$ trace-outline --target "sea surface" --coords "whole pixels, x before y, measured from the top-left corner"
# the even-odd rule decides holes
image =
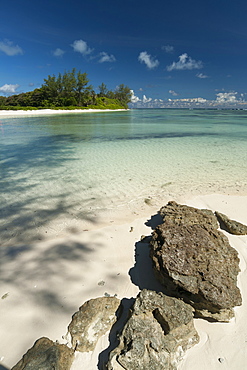
[[[22,243],[42,238],[45,234],[57,236],[66,232],[76,232],[91,225],[97,226],[104,218],[108,222],[114,222],[114,217],[127,210],[133,214],[170,199],[208,193],[247,194],[247,111],[229,110],[137,109],[127,111],[38,116],[12,118],[2,118],[0,122],[0,169],[1,179],[0,190],[1,194],[0,231],[1,243]]]

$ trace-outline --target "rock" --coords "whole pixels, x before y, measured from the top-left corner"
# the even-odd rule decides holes
[[[31,349],[30,348],[23,357],[11,370],[51,370],[55,369],[60,370],[69,370],[73,361],[74,351],[63,344],[57,344],[47,338],[44,337],[37,340]]]
[[[241,295],[237,285],[237,275],[239,271],[239,258],[236,250],[231,247],[225,235],[216,229],[217,223],[214,216],[210,211],[198,210],[185,206],[180,206],[174,202],[170,202],[161,211],[164,218],[164,223],[158,226],[152,234],[152,239],[150,243],[150,255],[152,259],[155,275],[164,286],[169,294],[181,298],[194,307],[196,316],[221,321],[227,321],[233,316],[233,312],[232,308],[241,304]]]
[[[177,369],[177,364],[186,350],[191,347],[199,341],[198,335],[194,327],[192,308],[180,300],[166,296],[162,293],[158,293],[148,290],[142,290],[137,297],[130,311],[130,317],[125,325],[120,337],[120,344],[109,354],[109,361],[107,365],[108,370],[122,370],[120,369],[135,370],[139,369],[146,370],[170,370]]]
[[[93,351],[99,338],[107,332],[117,320],[117,311],[120,305],[120,300],[115,297],[101,297],[89,300],[80,307],[78,312],[73,315],[71,323],[69,324],[68,331],[70,332],[72,339],[72,345],[75,350],[82,352],[86,352]]]
[[[229,233],[236,235],[247,235],[247,226],[237,221],[229,219],[227,216],[221,213],[216,211],[215,214],[220,222],[221,222]]]
[[[159,213],[162,217],[164,222],[179,225],[192,225],[197,224],[201,225],[206,228],[210,228],[217,229],[219,225],[216,217],[212,211],[207,209],[199,209],[185,205],[178,204],[174,201],[169,201],[166,206],[162,207],[159,211]]]

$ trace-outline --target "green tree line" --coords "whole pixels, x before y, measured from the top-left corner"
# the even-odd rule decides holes
[[[28,107],[46,108],[59,107],[88,107],[88,106],[105,108],[109,107],[110,109],[114,107],[119,108],[127,108],[129,101],[130,103],[131,93],[129,87],[121,83],[114,91],[108,90],[105,84],[103,82],[98,88],[100,92],[96,94],[92,85],[89,85],[89,80],[87,74],[73,68],[72,71],[64,72],[63,74],[59,73],[58,76],[52,75],[53,76],[48,75],[41,87],[29,92],[12,95],[8,97],[0,96],[0,107]]]

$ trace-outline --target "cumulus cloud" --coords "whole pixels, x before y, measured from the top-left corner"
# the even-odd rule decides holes
[[[110,55],[105,52],[101,52],[100,55],[99,63],[110,62],[115,62],[116,60],[117,59],[113,56],[115,55]]]
[[[208,76],[202,73],[198,73],[197,75],[196,73],[196,77],[199,77],[197,78],[203,79],[208,78]]]
[[[144,94],[143,96],[143,103],[147,103],[153,100],[151,99],[153,98],[147,98]]]
[[[19,55],[23,54],[23,50],[18,45],[14,45],[12,41],[8,40],[5,40],[0,42],[0,51],[4,52],[6,55],[11,56]]]
[[[156,59],[155,59],[145,51],[140,53],[138,59],[141,63],[145,63],[147,67],[147,68],[152,69],[156,68],[159,64],[159,61]]]
[[[179,94],[175,92],[176,91],[170,90],[169,89],[169,93],[174,96],[177,96]]]
[[[81,40],[75,40],[71,45],[75,52],[78,52],[85,56],[93,52],[94,49],[89,48],[86,42],[80,39]]]
[[[57,57],[62,57],[64,55],[65,51],[59,48],[57,48],[53,53],[54,56]]]
[[[136,103],[141,100],[136,96],[135,95],[133,90],[130,90],[131,96],[131,101],[132,103]]]
[[[194,60],[190,57],[189,57],[187,53],[185,53],[179,56],[179,60],[178,62],[174,62],[169,66],[167,66],[167,70],[169,71],[176,70],[187,70],[198,69],[203,68],[203,65],[201,61],[198,61]]]
[[[236,95],[239,93],[232,91],[234,92],[224,93],[220,93],[216,94],[216,101],[219,103],[233,103],[238,101]]]
[[[164,45],[166,46],[162,46],[161,49],[165,51],[167,53],[173,53],[174,51],[174,47],[170,45]]]
[[[17,84],[6,84],[1,87],[0,88],[0,92],[1,92],[7,95],[9,94],[13,94],[16,93],[16,89],[20,86]]]

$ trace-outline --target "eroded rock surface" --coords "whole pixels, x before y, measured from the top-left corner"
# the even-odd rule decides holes
[[[206,228],[210,228],[217,229],[219,225],[216,217],[212,211],[207,209],[199,209],[185,205],[178,204],[174,201],[169,201],[166,206],[162,207],[159,211],[159,213],[162,217],[164,222],[179,225],[192,225],[197,224],[201,225]]]
[[[211,211],[199,210],[192,207],[181,206],[174,202],[169,202],[167,206],[161,209],[161,214],[164,219],[164,223],[158,226],[153,233],[150,245],[150,255],[153,261],[154,270],[157,277],[167,290],[168,294],[181,298],[186,302],[192,305],[196,311],[196,316],[222,321],[227,321],[233,316],[233,312],[232,308],[241,304],[241,295],[236,283],[239,270],[239,258],[236,250],[230,246],[228,240],[224,234],[216,229],[218,225],[215,217]]]
[[[247,235],[247,226],[237,221],[229,219],[227,216],[221,213],[216,211],[215,214],[220,222],[223,224],[228,232],[235,235]]]
[[[107,332],[113,325],[117,319],[117,311],[120,305],[120,300],[115,297],[100,297],[98,298],[92,299],[83,304],[79,309],[79,311],[74,314],[68,328],[72,338],[72,345],[75,350],[82,352],[86,352],[93,351],[99,338]]]
[[[193,318],[192,307],[177,299],[166,296],[162,293],[158,293],[148,290],[142,290],[137,297],[130,313],[130,317],[123,329],[118,347],[110,353],[108,365],[108,370],[119,370],[123,369],[134,370],[140,369],[145,370],[172,370],[177,368],[178,361],[187,349],[191,347],[199,341],[198,335],[194,327]]]
[[[47,338],[44,337],[37,340],[31,349],[30,348],[23,357],[12,369],[13,370],[69,370],[73,361],[74,351],[65,345],[61,344],[57,344]]]

